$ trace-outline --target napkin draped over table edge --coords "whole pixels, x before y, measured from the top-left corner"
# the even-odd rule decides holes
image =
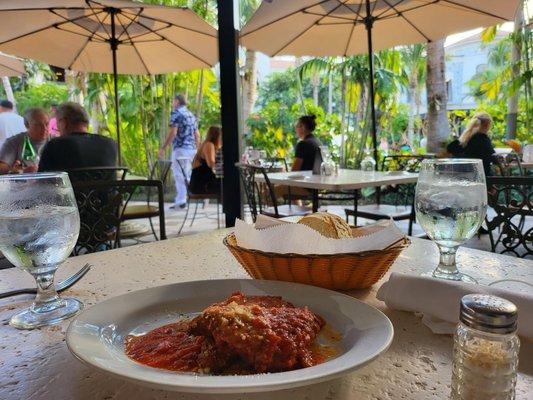
[[[533,294],[514,292],[504,289],[500,289],[489,286],[469,283],[452,281],[416,275],[396,273],[392,272],[389,278],[379,289],[377,293],[377,298],[385,303],[389,308],[404,311],[419,313],[423,315],[422,322],[431,329],[433,333],[442,334],[453,334],[459,321],[460,301],[464,295],[476,293],[493,295],[504,298],[514,303],[518,309],[518,335],[533,341]]]
[[[244,248],[281,254],[293,253],[298,254],[328,254],[353,253],[375,250],[382,250],[401,240],[405,236],[392,220],[382,220],[370,225],[360,228],[362,234],[352,238],[333,239],[325,237],[315,230],[306,225],[264,218],[259,215],[255,226],[238,219],[236,220],[235,235],[238,245]]]

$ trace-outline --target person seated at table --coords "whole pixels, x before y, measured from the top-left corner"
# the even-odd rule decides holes
[[[222,131],[220,127],[215,126],[211,126],[208,130],[205,140],[201,143],[193,160],[190,184],[190,192],[195,194],[220,193],[220,180],[215,175],[214,170],[216,163],[216,157],[217,151],[222,147]]]
[[[451,142],[447,147],[447,151],[453,155],[453,157],[482,159],[485,175],[491,175],[491,164],[494,160],[495,151],[489,135],[492,124],[492,118],[487,112],[476,113],[469,123],[466,129],[459,138]]]
[[[49,133],[48,129],[49,119],[45,110],[41,108],[30,108],[25,112],[24,121],[27,131],[15,135],[7,139],[2,146],[0,150],[0,174],[6,174],[12,172],[18,172],[31,173],[37,171],[39,162],[39,155],[43,149],[49,138]],[[35,155],[33,160],[28,159],[24,160],[23,157],[24,145],[27,137]]]
[[[38,171],[66,171],[79,168],[100,167],[111,167],[116,166],[117,156],[117,146],[113,139],[96,134],[92,134],[88,133],[89,119],[87,112],[81,105],[71,102],[62,103],[56,110],[57,126],[61,136],[51,139],[43,149]]]
[[[307,115],[299,118],[295,126],[295,131],[300,140],[295,147],[295,155],[292,167],[292,171],[298,171],[313,170],[313,167],[317,153],[320,149],[321,143],[319,139],[315,137],[313,133],[316,128],[316,117],[313,115]]]

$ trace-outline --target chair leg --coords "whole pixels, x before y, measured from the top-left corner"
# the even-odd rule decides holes
[[[183,228],[186,222],[189,212],[190,205],[190,201],[188,198],[187,203],[187,207],[183,222],[178,232],[178,235],[181,234]]]
[[[217,212],[217,229],[220,229],[220,208],[219,201],[217,198],[216,202]]]
[[[197,199],[196,201],[194,213],[190,224],[190,227],[192,227],[197,214],[198,207],[199,203]]]
[[[154,228],[153,221],[152,223],[152,218],[149,218],[149,221],[151,229],[156,241],[160,240],[159,239]]]
[[[356,190],[354,192],[354,226],[357,227],[357,220],[358,206],[358,202],[359,192],[360,191]]]

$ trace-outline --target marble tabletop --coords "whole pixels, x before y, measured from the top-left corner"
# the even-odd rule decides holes
[[[321,190],[337,191],[346,190],[353,190],[384,185],[416,183],[419,174],[400,171],[387,172],[375,171],[364,171],[358,170],[340,169],[338,175],[333,174],[329,176],[319,175],[313,175],[311,171],[269,173],[268,177],[272,184],[282,184],[290,186]],[[255,180],[261,182],[265,179],[259,174]]]
[[[369,289],[351,292],[353,296],[382,310],[394,324],[395,336],[392,346],[387,352],[369,365],[340,379],[305,387],[272,393],[231,395],[201,395],[166,392],[142,387],[98,371],[81,363],[70,354],[65,343],[65,332],[69,322],[32,331],[20,331],[8,326],[9,317],[32,300],[30,295],[0,300],[0,400],[69,400],[73,399],[132,400],[178,399],[183,400],[234,400],[241,399],[258,400],[277,399],[281,400],[368,399],[407,399],[412,400],[443,399],[448,398],[451,373],[452,337],[445,335],[435,335],[413,314],[389,309],[375,297],[379,284]],[[80,298],[87,307],[111,297],[139,289],[177,282],[205,279],[243,278],[247,276],[223,245],[222,240],[229,230],[220,230],[202,234],[72,258],[58,271],[58,279],[65,278],[87,262],[94,266],[84,279],[64,294]],[[533,283],[533,262],[464,248],[458,251],[458,261],[463,271],[480,279],[481,283],[512,277]],[[431,242],[413,238],[413,244],[402,253],[390,270],[400,272],[420,272],[432,270],[438,259],[437,249]],[[533,391],[533,342],[522,340],[520,355],[520,369],[517,387],[517,400],[531,399]],[[15,269],[0,271],[0,291],[29,286],[33,283],[29,274]]]

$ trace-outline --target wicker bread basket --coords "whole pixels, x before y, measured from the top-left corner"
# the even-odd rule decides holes
[[[402,250],[408,247],[411,242],[407,237],[403,239],[384,250],[365,251],[367,252],[321,255],[278,254],[243,248],[238,246],[236,236],[232,233],[225,237],[223,242],[249,275],[256,279],[276,280],[308,284],[334,290],[347,290],[368,288],[377,282],[383,277]]]

